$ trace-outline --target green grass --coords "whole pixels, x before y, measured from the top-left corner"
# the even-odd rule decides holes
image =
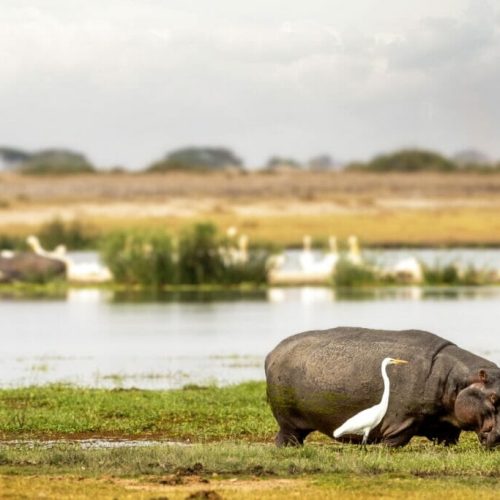
[[[288,498],[298,492],[302,498],[339,498],[392,497],[431,498],[435,495],[445,495],[451,498],[493,498],[500,485],[500,452],[483,450],[473,433],[464,433],[458,445],[450,448],[435,445],[422,438],[414,438],[408,447],[394,449],[374,444],[365,450],[355,445],[341,444],[314,433],[301,448],[275,448],[273,438],[277,427],[265,398],[265,383],[250,382],[224,388],[191,386],[187,389],[166,391],[85,389],[65,386],[50,386],[0,390],[0,436],[11,444],[0,443],[0,487],[14,499],[44,494],[48,497],[75,498],[183,498],[200,489],[218,491],[223,498]],[[170,444],[108,449],[84,449],[72,439],[97,437],[171,440],[185,442],[189,445]],[[36,438],[60,440],[53,443],[44,443]]]
[[[266,401],[264,383],[248,383],[222,388],[202,388],[195,386],[182,390],[158,391],[136,390],[111,390],[87,389],[56,385],[0,390],[0,437],[5,438],[41,436],[46,437],[68,437],[77,435],[108,436],[160,436],[167,439],[203,442],[225,439],[235,440],[264,441],[272,439],[276,426]]]
[[[392,449],[379,445],[373,445],[364,450],[358,446],[313,442],[299,448],[276,448],[273,444],[222,442],[187,446],[171,445],[131,448],[99,449],[83,449],[75,444],[62,444],[49,447],[3,447],[0,451],[0,471],[6,472],[21,469],[49,473],[55,472],[74,473],[84,470],[86,474],[111,474],[119,476],[154,475],[179,472],[247,476],[251,475],[266,476],[299,476],[305,474],[352,474],[363,475],[394,474],[419,477],[452,477],[475,476],[500,478],[500,453],[484,450],[468,434],[458,446],[447,448],[419,440],[403,449]]]

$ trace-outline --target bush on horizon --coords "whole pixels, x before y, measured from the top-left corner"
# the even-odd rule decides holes
[[[242,160],[230,149],[221,147],[188,147],[175,150],[169,153],[162,159],[149,166],[146,170],[148,172],[165,172],[172,171],[195,172],[206,172],[230,170],[242,170],[243,166]]]
[[[59,175],[64,174],[95,173],[95,168],[83,154],[63,149],[48,149],[33,154],[26,160],[21,162],[15,169],[24,174],[42,175],[47,174],[55,174]]]
[[[445,172],[452,172],[458,170],[458,166],[452,161],[437,152],[420,149],[404,149],[395,152],[377,156],[369,162],[365,164],[361,163],[351,165],[348,169],[361,172],[365,171],[370,172],[420,172],[424,171]]]

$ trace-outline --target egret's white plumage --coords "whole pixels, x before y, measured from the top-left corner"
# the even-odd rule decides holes
[[[347,256],[347,260],[352,264],[356,266],[362,266],[363,262],[359,245],[358,237],[351,235],[348,239],[349,251]]]
[[[362,445],[366,444],[370,431],[376,427],[382,420],[388,408],[390,388],[390,382],[386,370],[387,366],[391,364],[406,364],[407,361],[391,358],[385,358],[382,362],[381,367],[381,371],[384,383],[384,391],[380,403],[362,411],[350,418],[342,425],[334,431],[333,436],[336,438],[346,434],[350,434],[363,435]]]
[[[312,246],[312,237],[306,234],[303,238],[303,249],[299,257],[299,261],[302,271],[309,271],[314,264],[314,256],[311,248]]]

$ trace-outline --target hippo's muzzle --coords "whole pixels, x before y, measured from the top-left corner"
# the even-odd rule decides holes
[[[496,430],[492,430],[489,432],[482,432],[478,433],[479,440],[483,446],[488,449],[492,449],[500,445],[500,434]]]

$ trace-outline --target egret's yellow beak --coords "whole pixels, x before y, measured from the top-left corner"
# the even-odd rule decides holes
[[[408,364],[408,361],[399,359],[394,359],[392,364]]]

